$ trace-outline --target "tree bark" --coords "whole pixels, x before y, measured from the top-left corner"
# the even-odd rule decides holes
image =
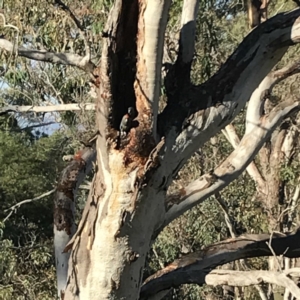
[[[156,144],[153,132],[156,123],[158,103],[160,84],[156,74],[160,74],[164,33],[170,1],[151,1],[151,5],[145,1],[131,2],[116,1],[108,21],[108,38],[103,46],[103,51],[100,72],[101,82],[96,110],[97,125],[100,132],[97,142],[97,172],[83,216],[73,240],[68,283],[65,295],[66,299],[138,299],[146,255],[150,246],[151,236],[155,226],[162,221],[164,213],[165,186],[166,182],[160,169],[159,157],[164,140]],[[131,128],[125,138],[118,134],[118,127],[123,116],[120,111],[126,114],[127,107],[133,105],[139,113],[135,120],[139,126]],[[135,57],[138,52],[137,68],[137,76],[130,76],[135,71],[131,68],[125,73],[121,70],[124,57]],[[128,97],[122,99],[118,91],[123,90]]]
[[[158,115],[158,107],[164,35],[170,1],[125,1],[117,0],[111,11],[105,31],[101,64],[95,71],[99,76],[96,109],[97,128],[99,132],[97,143],[97,171],[81,221],[70,245],[72,249],[69,264],[68,280],[65,295],[65,299],[138,299],[146,255],[149,250],[153,234],[165,222],[166,202],[166,191],[173,178],[191,155],[208,140],[225,126],[230,123],[243,107],[257,86],[281,58],[289,46],[300,41],[299,9],[277,17],[266,22],[250,34],[228,60],[217,74],[201,86],[188,85],[187,93],[171,99],[163,113]],[[283,117],[298,108],[299,103],[288,102],[286,107],[281,107],[261,122],[267,127],[275,127]],[[239,161],[250,144],[250,140],[245,139],[241,144],[240,153],[236,153],[229,158],[238,168],[242,165]],[[119,134],[119,127],[124,118],[130,118],[131,126],[125,135]],[[227,174],[228,166],[221,165],[216,174],[217,179],[233,179]],[[269,132],[259,131],[256,138],[263,138],[258,144],[261,146]],[[128,116],[127,111],[129,107],[134,107],[137,112],[136,117]],[[191,203],[179,212],[181,213],[196,204]],[[243,167],[252,160],[250,156]]]
[[[78,188],[84,179],[91,171],[93,162],[95,161],[96,151],[92,148],[86,148],[81,151],[81,155],[75,159],[73,159],[63,171],[60,177],[56,190],[54,198],[54,238],[55,258],[55,262],[57,278],[57,289],[59,298],[63,296],[67,281],[68,265],[70,254],[64,250],[66,246],[70,241],[76,231],[75,216],[75,200]]]

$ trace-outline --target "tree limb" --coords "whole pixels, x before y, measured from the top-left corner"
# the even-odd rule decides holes
[[[142,1],[140,5],[140,12],[138,26],[137,51],[139,59],[137,66],[136,79],[135,83],[136,103],[137,109],[140,113],[149,115],[150,112],[152,120],[150,124],[148,125],[146,120],[142,122],[147,126],[151,127],[153,134],[156,141],[157,129],[158,106],[160,97],[161,81],[161,75],[163,52],[163,48],[168,15],[169,9],[171,2],[170,0],[158,1],[160,0],[152,0],[150,5]]]
[[[214,193],[209,191],[213,191],[212,184],[218,191],[229,183],[229,174],[235,174],[232,178],[232,180],[236,179],[247,166],[250,175],[256,182],[261,191],[265,191],[265,181],[254,164],[249,164],[248,158],[252,156],[252,160],[263,144],[272,133],[285,116],[280,117],[274,124],[273,122],[277,117],[269,123],[271,127],[266,128],[264,123],[269,117],[263,115],[262,107],[264,103],[264,96],[270,93],[276,84],[292,75],[300,72],[300,63],[299,61],[277,71],[271,72],[266,76],[259,86],[253,93],[250,99],[247,111],[246,120],[246,127],[245,134],[242,141],[246,144],[241,144],[233,126],[229,124],[225,129],[227,138],[236,149],[230,156],[236,161],[240,160],[241,170],[232,164],[228,157],[219,168],[227,164],[228,169],[233,168],[233,173],[229,171],[226,176],[226,181],[222,181],[219,177],[218,181],[215,175],[207,174],[192,183],[187,187],[167,197],[167,202],[170,206],[174,205],[169,211],[166,216],[166,220],[174,220],[170,217],[183,204],[178,205],[184,198],[187,204],[190,197],[196,199],[197,193],[204,195],[208,193],[204,198],[205,199]],[[283,106],[291,104],[290,100],[281,104],[273,110],[273,114]],[[243,154],[237,159],[239,150]],[[253,146],[253,152],[249,149]],[[203,201],[196,201],[197,204]],[[253,138],[257,134],[257,138]],[[182,211],[176,217],[180,215]],[[215,169],[215,174],[217,174]]]
[[[264,78],[260,84],[255,90],[251,96],[249,102],[247,109],[246,116],[246,129],[245,133],[246,133],[254,129],[260,121],[261,118],[264,113],[263,111],[263,107],[265,103],[266,98],[271,94],[274,87],[277,84],[289,77],[300,72],[300,60],[291,64],[276,71],[271,72]]]
[[[168,149],[166,156],[165,162],[168,167],[173,169],[175,174],[180,168],[179,164],[183,165],[186,160],[200,147],[213,136],[233,120],[243,107],[253,92],[263,79],[271,70],[282,57],[290,45],[300,42],[300,23],[298,19],[300,15],[300,8],[287,13],[280,14],[266,21],[251,32],[244,40],[237,49],[229,58],[216,75],[200,86],[191,87],[176,104],[169,102],[160,117],[161,123],[160,130],[160,134],[166,136],[166,145]]]
[[[81,69],[90,74],[93,74],[94,68],[95,70],[95,65],[90,61],[89,56],[82,57],[76,54],[70,53],[60,53],[48,52],[44,50],[39,50],[29,49],[22,47],[15,49],[14,44],[4,38],[0,38],[0,48],[4,49],[4,50],[13,54],[17,54],[19,56],[38,61],[48,62],[50,63],[68,65],[77,67]]]
[[[12,214],[14,212],[22,205],[28,203],[36,201],[48,196],[54,193],[55,191],[55,189],[53,189],[47,192],[42,194],[42,195],[35,197],[31,199],[28,199],[21,201],[7,209],[4,210],[4,212],[8,212],[9,210],[9,213],[5,218],[3,221],[4,222],[6,222]]]
[[[199,285],[205,284],[207,275],[215,268],[226,263],[240,259],[254,257],[269,256],[273,255],[267,244],[271,236],[267,234],[247,234],[234,239],[228,239],[209,246],[203,250],[189,254],[175,261],[166,267],[147,278],[144,283],[141,290],[140,299],[145,299],[161,291],[187,283],[195,283]],[[289,235],[279,234],[274,234],[272,241],[272,248],[276,255],[282,255],[293,258],[300,256],[300,229],[294,234]]]
[[[246,170],[251,178],[254,180],[257,185],[257,186],[260,191],[264,191],[265,187],[265,181],[257,167],[254,161],[253,161],[247,166]],[[235,149],[237,148],[240,142],[240,140],[237,134],[233,125],[229,124],[230,125],[227,125],[223,131],[227,132],[226,133],[225,137],[226,137],[233,147]]]
[[[292,269],[283,270],[282,272],[266,271],[261,270],[257,271],[243,271],[221,270],[214,270],[205,276],[205,280],[206,284],[214,286],[220,285],[241,286],[245,287],[246,286],[257,285],[265,282],[266,283],[275,284],[279,286],[285,287],[296,299],[300,299],[300,290],[294,281],[288,277],[293,277],[300,278],[300,268],[294,268]]]
[[[202,202],[210,196],[219,191],[226,186],[232,181],[236,179],[246,168],[253,159],[268,138],[284,118],[293,112],[300,109],[300,105],[299,101],[293,102],[292,98],[275,107],[271,112],[269,116],[264,116],[252,131],[247,133],[243,138],[237,148],[229,155],[225,161],[212,172],[203,176],[196,180],[180,191],[169,195],[166,200],[169,205],[169,209],[166,215],[164,223],[156,233],[160,232],[159,231],[173,220],[196,205]]]
[[[194,54],[194,50],[196,30],[196,21],[199,5],[199,0],[185,0],[183,3],[182,13],[181,20],[180,45],[180,53],[182,62],[187,64],[192,62]]]
[[[31,112],[42,113],[50,112],[69,111],[82,111],[95,110],[95,104],[91,103],[86,103],[78,104],[80,103],[76,103],[74,104],[50,105],[44,106],[24,106],[12,105],[1,107],[0,108],[0,116],[6,114],[10,112],[21,113],[27,113]]]
[[[168,96],[168,103],[177,103],[182,94],[185,94],[187,89],[190,87],[190,74],[194,53],[195,38],[196,32],[196,21],[199,5],[199,0],[184,0],[183,5],[181,19],[181,26],[179,44],[179,49],[175,64],[168,66],[165,81],[166,92]]]

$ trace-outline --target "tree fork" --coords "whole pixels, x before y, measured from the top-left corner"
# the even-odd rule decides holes
[[[99,135],[97,141],[97,171],[79,228],[73,239],[67,285],[65,295],[65,299],[138,299],[145,260],[151,240],[151,236],[155,226],[163,220],[165,210],[164,203],[167,182],[160,168],[159,156],[164,145],[164,139],[157,143],[155,134],[160,85],[155,81],[161,69],[161,60],[164,34],[170,1],[165,1],[162,6],[160,1],[155,1],[149,5],[144,1],[133,1],[129,3],[120,1],[116,1],[108,20],[102,55],[101,65],[97,70],[100,74],[100,83],[96,108],[96,118]],[[136,120],[137,126],[131,129],[123,140],[118,131],[119,123],[129,106],[136,107],[138,112]],[[152,15],[156,7],[160,15]],[[154,38],[153,42],[147,43],[150,37]],[[137,48],[138,60],[135,60]],[[137,68],[131,68],[134,62]],[[124,64],[129,66],[122,70]],[[130,26],[128,20],[133,20]]]

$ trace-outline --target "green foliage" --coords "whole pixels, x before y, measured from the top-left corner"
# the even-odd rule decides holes
[[[56,178],[62,168],[61,158],[65,142],[65,138],[57,132],[50,137],[35,138],[33,134],[21,130],[15,122],[9,129],[10,118],[2,119],[0,130],[0,163],[1,167],[0,180],[0,221],[10,216],[5,222],[0,224],[0,299],[53,299],[55,295],[55,280],[53,262],[52,237],[53,233],[52,226],[52,198],[48,197],[35,202],[27,203],[18,208],[9,216],[10,211],[5,210],[25,199],[30,199],[54,188]]]

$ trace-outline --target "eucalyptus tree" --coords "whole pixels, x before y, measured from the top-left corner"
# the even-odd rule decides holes
[[[89,28],[84,28],[69,8],[60,1],[56,1],[57,5],[67,12],[76,25],[83,42],[81,53],[58,52],[16,46],[3,37],[0,40],[0,47],[13,54],[34,60],[76,67],[89,74],[92,87],[95,93],[96,142],[79,154],[62,175],[55,199],[55,229],[58,240],[57,262],[59,295],[65,299],[131,299],[161,297],[167,289],[185,283],[203,284],[207,273],[213,268],[226,262],[242,258],[284,253],[288,257],[299,257],[299,232],[289,236],[273,235],[272,250],[266,245],[270,235],[250,235],[212,245],[200,253],[195,253],[175,262],[143,282],[143,270],[147,254],[153,242],[164,227],[188,210],[218,192],[239,176],[247,167],[278,125],[287,117],[299,110],[299,99],[290,98],[281,102],[266,114],[264,109],[267,93],[274,85],[272,69],[281,59],[288,48],[300,42],[300,9],[276,15],[258,26],[248,34],[228,59],[212,77],[198,86],[191,82],[191,69],[194,57],[195,31],[199,1],[184,1],[182,9],[179,47],[174,63],[164,64],[164,43],[169,11],[173,1],[128,1],[116,0],[112,6],[102,33],[100,63],[92,60]],[[245,135],[228,157],[214,169],[177,191],[168,192],[168,188],[179,171],[196,151],[232,121],[245,106],[249,98]],[[95,174],[80,222],[76,230],[73,218],[74,193],[82,176],[86,173],[95,152],[97,156]],[[166,92],[167,104],[160,110],[161,89],[163,82]],[[126,130],[121,133],[120,127],[126,118]],[[292,293],[296,296],[298,291],[294,289]],[[68,266],[65,259],[70,256]],[[287,73],[283,79],[293,74]]]

